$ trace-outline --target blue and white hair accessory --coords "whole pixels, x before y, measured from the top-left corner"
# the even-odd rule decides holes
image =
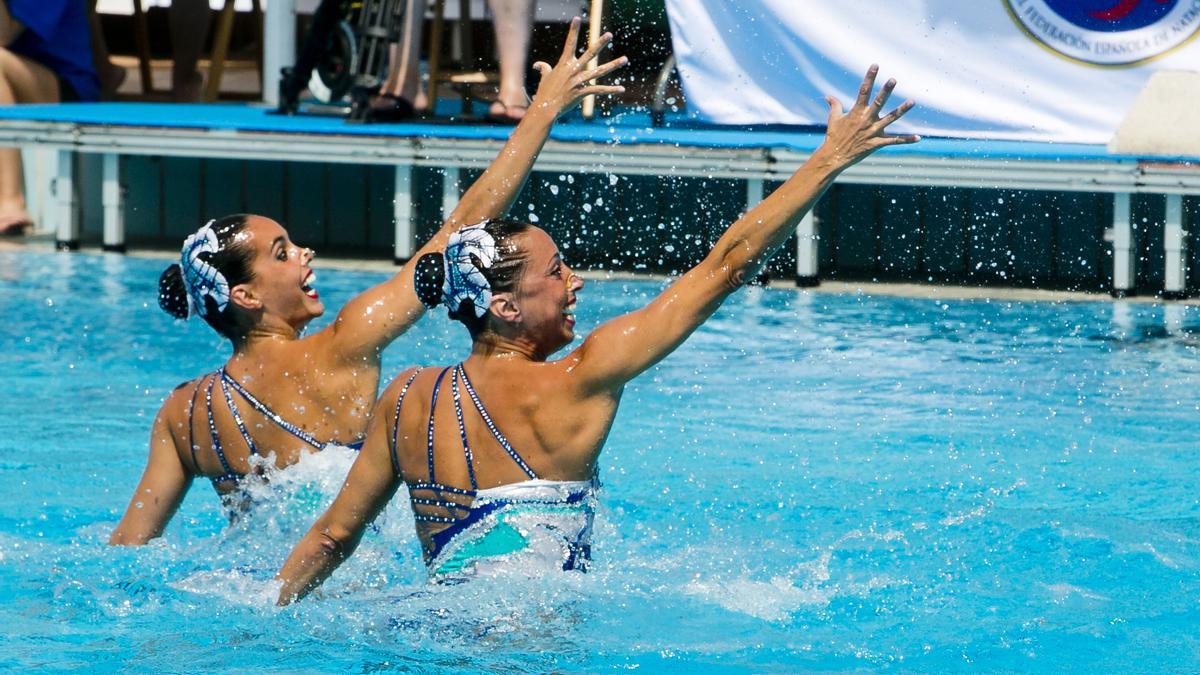
[[[197,315],[204,316],[208,313],[205,298],[212,298],[220,312],[228,305],[230,290],[225,276],[211,264],[200,257],[201,253],[217,254],[220,250],[220,244],[216,233],[213,228],[214,220],[210,221],[186,239],[182,248],[180,266],[188,300],[189,316]]]
[[[466,299],[472,303],[477,319],[484,317],[488,311],[492,296],[490,284],[481,269],[491,268],[499,256],[495,239],[484,229],[488,220],[461,228],[451,235],[444,254],[445,278],[442,290],[443,301],[452,311],[457,311]]]

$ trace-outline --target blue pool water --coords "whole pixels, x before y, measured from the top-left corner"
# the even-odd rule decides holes
[[[793,671],[895,668],[929,671],[1194,670],[1200,668],[1200,462],[1196,461],[1200,372],[1198,309],[1102,301],[1070,303],[928,300],[752,288],[735,298],[679,351],[630,386],[601,463],[604,486],[592,573],[529,580],[495,579],[442,588],[426,585],[406,505],[397,504],[317,597],[281,611],[272,607],[270,578],[292,544],[335,491],[351,458],[314,456],[263,490],[264,507],[235,527],[223,527],[217,498],[198,481],[165,537],[148,548],[111,549],[103,545],[142,469],[151,418],[170,387],[220,364],[228,350],[204,324],[171,322],[153,303],[162,260],[5,251],[0,262],[0,668],[186,670],[626,671]],[[468,339],[438,313],[399,341],[387,354],[385,376],[413,363],[444,362],[464,355]],[[645,303],[661,286],[655,282],[590,282],[579,304],[580,329]],[[321,271],[321,291],[332,308],[380,274]]]

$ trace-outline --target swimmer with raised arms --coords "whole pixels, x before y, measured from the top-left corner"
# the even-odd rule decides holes
[[[160,281],[160,305],[178,318],[199,315],[233,344],[233,356],[216,372],[182,384],[170,394],[154,420],[146,469],[108,543],[117,545],[142,544],[162,533],[196,476],[209,478],[218,492],[236,501],[242,478],[261,464],[250,457],[272,457],[276,468],[295,464],[303,454],[338,445],[360,445],[378,389],[382,350],[417,321],[425,311],[413,290],[413,264],[406,265],[393,277],[351,299],[328,327],[302,338],[304,327],[325,309],[314,286],[313,251],[291,242],[283,226],[264,216],[238,215],[212,221],[186,240],[179,264],[166,269]],[[595,80],[626,64],[624,56],[592,69],[587,65],[612,39],[606,35],[579,57],[575,56],[580,20],[572,21],[562,59],[553,67],[545,63],[534,64],[543,74],[529,115],[518,125],[492,164],[468,190],[443,226],[415,256],[444,249],[451,234],[464,225],[504,213],[518,195],[557,117],[589,94],[619,93],[623,87],[595,84]]]
[[[728,228],[707,257],[643,308],[602,324],[563,359],[547,360],[574,339],[574,307],[583,282],[563,260],[553,239],[534,225],[496,220],[463,228],[451,236],[443,257],[434,254],[419,261],[416,287],[426,304],[445,301],[452,317],[467,325],[473,341],[470,357],[455,366],[413,369],[401,374],[384,392],[374,412],[365,445],[333,504],[295,548],[277,577],[283,582],[278,602],[284,605],[312,591],[355,549],[364,531],[403,482],[407,485],[425,560],[433,579],[515,570],[523,574],[543,569],[581,569],[588,559],[598,456],[609,433],[625,384],[672,352],[734,292],[754,277],[841,172],[884,146],[917,142],[918,136],[885,134],[885,129],[913,106],[911,101],[880,115],[896,83],[890,79],[872,100],[877,67],[872,65],[848,114],[831,98],[826,138],[806,163],[775,192]]]

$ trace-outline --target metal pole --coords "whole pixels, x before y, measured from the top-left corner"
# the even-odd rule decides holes
[[[395,183],[393,207],[394,229],[394,264],[401,265],[408,261],[415,251],[414,242],[412,182],[413,165],[397,165],[395,171]]]
[[[814,287],[820,284],[818,268],[818,248],[819,236],[817,232],[817,221],[814,213],[811,209],[802,219],[797,228],[796,260],[797,268],[796,285],[802,287]]]
[[[1163,299],[1182,299],[1186,297],[1186,237],[1187,233],[1184,229],[1183,216],[1183,202],[1182,195],[1172,194],[1166,196],[1166,216],[1164,232],[1164,244],[1165,262]]]
[[[458,204],[461,195],[459,187],[460,177],[460,168],[445,168],[443,171],[443,192],[441,220],[445,222]]]
[[[1127,193],[1114,193],[1113,198],[1113,220],[1111,230],[1107,233],[1112,243],[1113,257],[1113,270],[1111,295],[1116,298],[1127,297],[1132,291],[1136,278],[1136,257],[1133,251],[1134,239],[1131,212],[1131,195]]]
[[[56,249],[65,251],[78,250],[80,243],[80,227],[75,196],[74,177],[74,152],[70,150],[59,150],[57,173],[54,182],[54,200],[57,219],[56,230]]]
[[[296,51],[295,19],[294,0],[268,0],[264,19],[263,78],[262,89],[264,102],[272,106],[279,105],[279,81],[281,68],[293,65]]]
[[[126,249],[125,238],[123,191],[120,181],[119,155],[112,153],[105,153],[103,157],[102,201],[104,210],[102,250],[107,251],[124,253]]]

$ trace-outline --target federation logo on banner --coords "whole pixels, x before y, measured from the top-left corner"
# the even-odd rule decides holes
[[[1032,38],[1055,53],[1073,60],[1097,66],[1123,66],[1139,64],[1159,57],[1187,43],[1200,32],[1200,0],[1004,0],[1010,14],[1020,27]]]

